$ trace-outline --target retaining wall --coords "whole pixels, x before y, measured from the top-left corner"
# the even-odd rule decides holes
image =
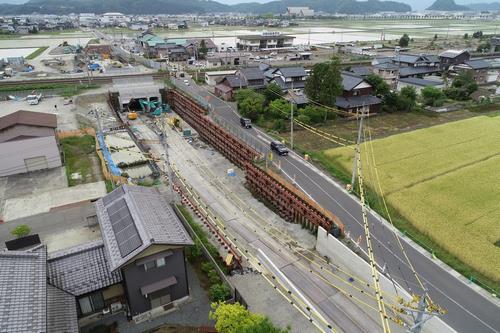
[[[197,131],[201,138],[213,146],[233,163],[242,168],[245,172],[247,183],[253,192],[265,199],[277,210],[281,217],[289,221],[306,225],[312,229],[316,229],[319,225],[329,231],[334,226],[343,234],[344,227],[340,220],[332,213],[324,209],[273,171],[260,168],[255,162],[261,158],[260,154],[244,142],[211,120],[207,115],[207,109],[188,96],[177,90],[171,90],[166,91],[166,99],[174,111],[178,114],[191,126]]]

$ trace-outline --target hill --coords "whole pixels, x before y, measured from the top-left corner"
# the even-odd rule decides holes
[[[470,9],[469,7],[460,5],[457,5],[454,0],[436,0],[431,6],[426,9],[427,10],[442,11],[469,11]]]
[[[0,4],[0,12],[4,15],[13,15],[37,13],[46,14],[64,14],[90,12],[94,13],[119,12],[126,14],[174,14],[220,12],[235,12],[261,14],[268,13],[280,14],[286,12],[286,8],[292,6],[308,6],[316,11],[323,11],[329,13],[344,13],[348,14],[361,13],[373,13],[383,11],[393,11],[404,12],[412,10],[409,5],[393,1],[370,0],[366,1],[346,0],[288,0],[274,1],[262,4],[256,3],[244,3],[230,6],[211,0],[186,0],[182,1],[172,0],[159,0],[153,1],[143,0],[31,0],[26,3],[17,5],[7,4]]]
[[[386,1],[370,0],[366,1],[342,0],[283,0],[281,1],[272,1],[264,4],[252,3],[243,3],[232,6],[237,12],[248,12],[257,14],[270,13],[282,13],[286,12],[287,7],[298,7],[307,6],[312,9],[329,13],[359,14],[380,12],[385,11],[389,11],[404,12],[411,11],[411,7],[408,5],[403,3],[392,1]]]
[[[478,3],[468,4],[467,7],[477,11],[500,11],[500,2],[493,2],[491,3]]]

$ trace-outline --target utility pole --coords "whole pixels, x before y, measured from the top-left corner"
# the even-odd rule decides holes
[[[290,147],[293,151],[293,131],[294,127],[293,124],[293,116],[294,118],[293,109],[293,82],[292,80],[291,89],[289,93],[290,95]]]
[[[355,150],[354,164],[353,165],[351,183],[351,189],[354,189],[354,185],[356,176],[358,159],[359,159],[360,152],[361,146],[360,148],[362,138],[361,137],[363,125],[363,121],[364,115],[362,111],[361,116],[358,111],[357,116],[359,120],[358,127],[358,135]],[[364,108],[364,103],[363,105],[363,110]]]

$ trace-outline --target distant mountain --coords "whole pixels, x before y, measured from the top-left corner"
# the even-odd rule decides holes
[[[93,13],[116,12],[127,14],[173,14],[219,12],[235,12],[261,14],[266,13],[285,13],[287,7],[300,6],[307,6],[315,10],[330,13],[337,13],[355,14],[372,13],[384,11],[394,11],[401,12],[412,11],[410,6],[399,2],[372,0],[365,1],[347,0],[288,0],[274,1],[262,4],[255,2],[238,4],[230,6],[211,0],[133,0],[31,0],[26,3],[18,5],[0,4],[0,12],[4,15],[12,15],[37,13],[46,14],[64,14],[89,12]]]
[[[476,11],[500,11],[500,3],[498,2],[493,2],[491,3],[477,3],[469,4],[466,6]]]
[[[298,7],[307,6],[312,9],[329,13],[360,14],[388,11],[405,12],[411,11],[411,6],[406,4],[394,1],[385,1],[371,0],[365,1],[343,0],[284,0],[280,1],[272,1],[264,4],[252,3],[244,3],[231,6],[239,12],[246,12],[259,14],[268,13],[282,13],[286,12],[287,7]]]
[[[466,11],[470,10],[470,8],[466,6],[461,5],[457,5],[454,0],[436,0],[431,6],[427,8],[427,10],[442,11]]]

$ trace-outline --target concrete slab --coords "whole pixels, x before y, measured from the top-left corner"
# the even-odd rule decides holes
[[[48,253],[75,246],[76,244],[80,244],[85,243],[92,240],[96,240],[101,238],[101,234],[100,229],[98,225],[94,225],[89,227],[85,226],[74,228],[63,231],[59,233],[53,233],[44,237],[43,242],[47,247]]]
[[[4,211],[4,219],[8,224],[8,221],[41,213],[48,212],[52,208],[95,199],[102,197],[107,193],[104,181],[86,184],[34,194],[5,200]]]

